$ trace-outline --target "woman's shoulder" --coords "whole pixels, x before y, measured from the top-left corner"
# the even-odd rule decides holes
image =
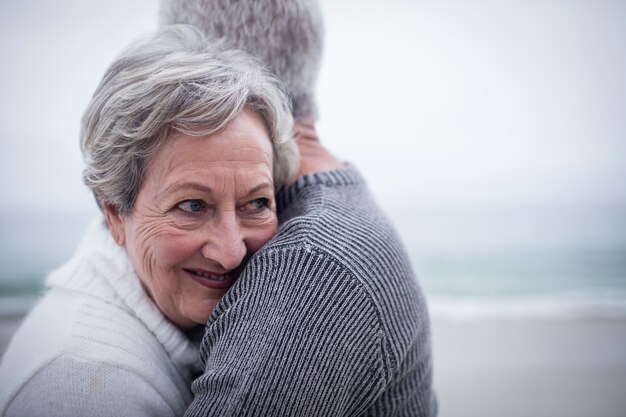
[[[173,404],[168,402],[155,387],[153,383],[140,375],[111,364],[87,360],[67,354],[62,354],[43,366],[17,389],[2,405],[0,412],[4,416],[63,416],[67,417],[112,415],[155,416],[174,416],[182,414],[186,403]]]
[[[132,350],[134,344],[144,348],[150,339],[148,330],[128,311],[120,305],[73,291],[60,288],[53,288],[47,292],[26,317],[10,343],[5,356],[27,359],[31,362],[38,360],[47,361],[63,353],[89,358],[96,357],[101,359],[106,352],[108,360],[114,360],[107,348],[116,347],[125,351]],[[8,360],[3,358],[3,368]]]
[[[0,378],[3,382],[0,392],[0,409],[4,409],[10,402],[20,398],[28,398],[38,391],[52,399],[63,391],[67,394],[73,391],[77,382],[97,385],[103,397],[116,398],[105,393],[119,386],[124,386],[124,382],[137,378],[148,382],[148,386],[160,387],[159,391],[177,391],[181,388],[176,386],[163,377],[163,371],[170,375],[176,374],[166,354],[154,336],[131,313],[116,305],[97,298],[61,289],[52,289],[47,293],[26,318],[16,333],[5,354],[0,369]],[[120,374],[128,377],[120,379]]]

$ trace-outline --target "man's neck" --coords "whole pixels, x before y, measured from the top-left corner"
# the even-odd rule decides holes
[[[300,165],[297,175],[299,177],[308,174],[317,172],[334,170],[342,168],[344,164],[329,152],[320,142],[313,123],[303,122],[299,122],[294,125],[294,137],[298,146],[301,158]]]

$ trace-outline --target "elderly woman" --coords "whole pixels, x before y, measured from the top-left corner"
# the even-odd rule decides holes
[[[273,79],[241,53],[212,50],[197,30],[177,25],[133,43],[108,69],[82,119],[81,144],[85,160],[84,181],[93,192],[104,215],[93,223],[73,257],[47,279],[48,291],[21,326],[4,356],[0,371],[0,416],[181,416],[191,400],[190,382],[199,371],[196,338],[198,328],[205,323],[222,296],[233,286],[246,260],[275,234],[277,226],[274,191],[292,177],[297,164],[297,154],[290,135],[292,123],[285,97]]]

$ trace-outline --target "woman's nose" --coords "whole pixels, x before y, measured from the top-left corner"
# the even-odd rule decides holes
[[[221,216],[217,225],[208,232],[207,241],[203,247],[202,252],[203,256],[212,261],[219,263],[223,269],[229,271],[238,267],[243,261],[246,255],[247,250],[242,232],[235,215],[231,215]]]

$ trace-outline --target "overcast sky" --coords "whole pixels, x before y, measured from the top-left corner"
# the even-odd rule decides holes
[[[357,1],[327,0],[322,3],[327,27],[326,52],[318,90],[321,116],[319,128],[323,141],[342,158],[355,162],[385,205],[479,207],[503,205],[608,205],[626,201],[626,1],[543,1]],[[123,47],[140,34],[156,28],[157,1],[22,0],[0,2],[0,45],[3,63],[0,67],[0,140],[0,207],[32,207],[86,210],[95,206],[82,183],[78,135],[79,118],[106,67]]]

